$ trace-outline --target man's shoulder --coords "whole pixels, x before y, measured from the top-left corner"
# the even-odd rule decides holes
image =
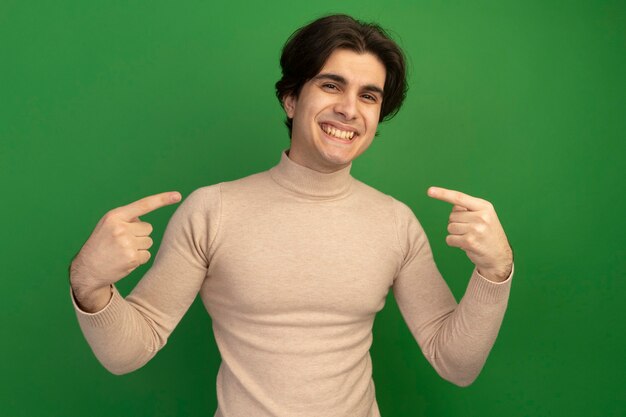
[[[361,181],[355,179],[355,188],[360,196],[372,206],[382,207],[386,210],[393,212],[394,217],[399,218],[408,218],[415,217],[413,210],[404,202],[391,195],[381,191]]]
[[[263,171],[251,174],[232,180],[227,180],[212,184],[199,187],[194,190],[191,194],[206,197],[226,193],[248,192],[261,189],[267,185],[268,173],[267,171]]]
[[[394,205],[398,203],[402,203],[394,197],[367,184],[359,180],[354,179],[354,189],[357,194],[362,197],[366,199],[373,204],[379,204],[393,208]]]

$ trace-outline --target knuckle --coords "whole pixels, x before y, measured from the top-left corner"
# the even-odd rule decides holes
[[[139,262],[138,261],[137,251],[132,249],[127,249],[125,253],[125,256],[129,263],[130,264],[134,266],[139,265],[135,262]]]
[[[152,208],[149,202],[145,201],[142,201],[139,205],[140,210],[144,213],[148,212],[152,210]]]
[[[117,240],[117,244],[122,247],[125,248],[131,248],[131,241],[125,236],[118,236]]]
[[[116,209],[112,209],[105,213],[103,217],[102,218],[102,222],[106,224],[113,222],[116,219],[117,213]]]
[[[115,237],[121,237],[125,235],[126,229],[123,225],[118,223],[118,224],[113,225],[112,229],[111,230],[111,234]]]

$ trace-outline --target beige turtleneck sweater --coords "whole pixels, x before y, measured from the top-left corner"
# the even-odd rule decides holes
[[[390,287],[404,319],[427,359],[442,377],[463,387],[476,379],[495,340],[506,308],[512,278],[497,284],[480,276],[474,268],[462,302],[457,303],[434,263],[428,240],[416,217],[406,205],[351,177],[350,166],[331,174],[320,173],[294,163],[283,150],[279,164],[269,170],[234,181],[198,188],[179,205],[169,222],[151,268],[125,300],[114,287],[112,297],[106,308],[92,314],[81,311],[73,300],[80,327],[99,361],[110,371],[119,375],[140,368],[160,350],[199,292],[212,321],[214,334],[222,359],[217,378],[218,417],[269,416],[322,416],[379,417],[369,351],[375,314],[382,309]]]

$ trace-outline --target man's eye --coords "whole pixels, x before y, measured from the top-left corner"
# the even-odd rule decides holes
[[[369,94],[366,94],[362,96],[365,98],[365,99],[373,102],[376,101],[376,97],[373,96]]]
[[[323,83],[323,87],[329,89],[337,89],[336,85],[328,83],[324,84]]]

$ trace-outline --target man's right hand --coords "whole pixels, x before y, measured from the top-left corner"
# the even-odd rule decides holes
[[[148,250],[154,243],[149,236],[153,229],[149,223],[143,222],[138,218],[161,207],[177,203],[182,199],[179,192],[166,192],[143,198],[127,205],[113,209],[105,214],[100,220],[92,233],[72,262],[70,269],[70,283],[76,300],[81,308],[88,312],[97,312],[106,306],[111,297],[111,284],[115,283],[128,275],[139,266],[149,261],[151,255]]]

